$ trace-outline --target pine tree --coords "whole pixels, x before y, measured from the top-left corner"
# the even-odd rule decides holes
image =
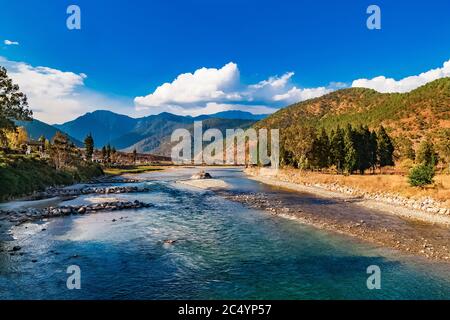
[[[133,159],[134,165],[136,163],[137,159],[137,150],[135,149],[133,149]]]
[[[332,163],[336,166],[337,171],[342,173],[344,168],[346,152],[345,151],[344,130],[342,129],[338,126],[335,132],[333,132],[332,131],[330,148],[331,158]]]
[[[373,130],[370,134],[369,145],[369,152],[370,152],[369,156],[370,162],[370,166],[372,169],[372,173],[375,173],[375,170],[378,163],[377,152],[378,147],[377,140],[377,133],[374,131]]]
[[[355,134],[357,154],[358,169],[360,174],[364,174],[365,170],[369,169],[371,166],[371,134],[367,126],[360,126],[358,130]]]
[[[323,169],[324,168],[328,168],[330,164],[330,143],[329,138],[324,128],[322,128],[321,134],[318,140],[319,140],[319,153],[318,164],[319,168]]]
[[[344,169],[350,174],[351,174],[356,170],[358,158],[356,147],[354,141],[354,136],[353,138],[354,133],[352,128],[350,124],[346,128],[344,136],[345,156]]]
[[[394,147],[392,141],[389,136],[386,132],[383,126],[380,126],[380,128],[378,132],[377,148],[377,152],[378,162],[381,170],[382,167],[389,166],[393,166],[394,164],[393,154],[394,152]]]
[[[94,142],[93,138],[91,134],[90,134],[88,135],[87,135],[84,141],[85,149],[86,160],[91,162],[94,151]]]

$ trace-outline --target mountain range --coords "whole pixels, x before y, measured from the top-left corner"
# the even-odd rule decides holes
[[[30,122],[18,121],[17,125],[24,126],[32,139],[37,139],[42,135],[50,139],[58,131],[65,133],[76,146],[83,146],[82,142],[88,134],[92,134],[96,149],[108,144],[119,150],[130,151],[135,149],[141,153],[152,153],[164,155],[170,155],[170,136],[175,129],[182,128],[192,130],[194,121],[202,121],[204,130],[211,128],[217,128],[224,132],[228,128],[245,128],[250,126],[268,115],[257,115],[242,111],[225,111],[214,114],[197,116],[197,117],[177,115],[165,112],[140,118],[134,118],[105,110],[99,110],[87,113],[75,119],[62,124],[50,125],[36,119]]]
[[[210,128],[219,128],[224,134],[225,128],[246,128],[252,126],[256,128],[276,128],[283,129],[295,126],[312,126],[330,131],[338,126],[345,127],[348,123],[354,126],[366,125],[373,129],[383,125],[396,142],[415,147],[425,138],[429,138],[438,143],[441,153],[450,158],[450,78],[441,78],[407,93],[380,93],[372,89],[358,88],[350,88],[338,90],[323,96],[290,105],[270,115],[256,115],[241,111],[226,111],[214,114],[194,117],[175,115],[167,112],[140,118],[133,118],[103,110],[91,112],[63,124],[49,125],[38,120],[17,123],[26,128],[31,138],[36,139],[41,135],[50,138],[59,130],[67,134],[75,144],[81,146],[84,138],[90,133],[94,136],[95,147],[100,148],[108,143],[120,150],[131,151],[135,149],[139,152],[170,156],[170,135],[176,128],[185,128],[192,131],[194,121],[203,120],[203,130]],[[288,136],[284,141],[289,142]]]

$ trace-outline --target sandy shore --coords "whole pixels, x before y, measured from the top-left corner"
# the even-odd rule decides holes
[[[181,180],[176,182],[178,183],[201,189],[216,189],[227,188],[228,184],[224,181],[219,179],[193,179],[189,180]]]

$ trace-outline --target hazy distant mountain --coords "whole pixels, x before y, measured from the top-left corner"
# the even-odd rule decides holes
[[[110,143],[118,149],[124,149],[131,146],[144,139],[147,139],[148,148],[152,149],[158,146],[161,139],[166,136],[171,134],[176,128],[184,128],[190,125],[194,121],[192,117],[180,116],[164,112],[157,115],[153,115],[138,119],[133,129],[121,136],[115,139]],[[142,152],[142,149],[137,151]]]
[[[240,111],[226,111],[208,115],[203,115],[195,117],[189,116],[182,116],[164,112],[157,115],[153,115],[137,119],[103,110],[98,110],[84,115],[65,123],[54,126],[81,141],[90,133],[94,136],[95,147],[99,148],[109,143],[119,149],[125,149],[145,139],[145,147],[139,148],[142,153],[143,149],[148,150],[157,148],[163,138],[171,134],[176,128],[187,128],[195,121],[214,119],[252,121],[256,121],[265,117],[267,115],[254,115],[248,112]]]
[[[43,135],[47,139],[51,140],[51,138],[55,135],[57,131],[61,131],[63,133],[67,134],[67,133],[59,129],[35,119],[31,121],[16,121],[16,125],[25,127],[29,137],[35,140],[39,139]],[[83,146],[82,142],[72,136],[68,135],[70,140],[77,146]]]
[[[102,110],[98,110],[79,117],[74,120],[58,125],[54,125],[54,126],[81,141],[90,133],[94,136],[95,147],[101,147],[109,143],[115,139],[131,131],[136,124],[138,120],[127,116],[114,113],[110,111]]]
[[[266,115],[255,115],[251,113],[242,111],[226,111],[213,114],[194,117],[190,116],[182,116],[164,112],[157,115],[153,115],[136,119],[131,117],[104,110],[98,110],[83,115],[71,121],[61,124],[49,125],[38,120],[30,122],[18,122],[18,125],[25,126],[31,138],[37,139],[42,135],[49,139],[54,136],[57,130],[67,134],[76,145],[83,146],[82,142],[90,132],[94,137],[95,147],[100,148],[109,143],[117,149],[128,150],[136,149],[140,152],[161,151],[165,152],[167,144],[170,140],[170,136],[175,129],[181,128],[192,129],[194,121],[203,121],[205,130],[212,127],[220,129],[246,127],[258,120],[266,117]]]
[[[149,134],[141,140],[125,149],[125,151],[131,152],[134,148],[140,153],[149,153],[157,155],[166,156],[170,157],[172,146],[175,144],[171,142],[171,135],[175,127],[159,135]],[[202,126],[203,132],[211,128],[219,129],[222,133],[225,138],[225,130],[227,129],[248,128],[256,122],[251,120],[234,119],[212,118],[208,118],[203,120],[202,121]],[[193,136],[194,120],[198,120],[198,118],[190,118],[190,123],[177,123],[177,128],[184,128],[190,131]]]
[[[270,115],[266,114],[253,114],[249,112],[237,110],[231,110],[229,111],[224,111],[209,115],[207,116],[214,118],[231,119],[248,120],[252,120],[256,121],[261,120]]]

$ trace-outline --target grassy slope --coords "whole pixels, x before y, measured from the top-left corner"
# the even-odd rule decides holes
[[[57,171],[45,162],[37,157],[20,155],[5,155],[0,152],[0,201],[4,201],[10,199],[29,194],[35,191],[40,191],[50,186],[66,185],[82,181],[86,181],[93,177],[101,175],[103,173],[101,169],[94,165],[89,165],[77,168],[70,171]]]
[[[132,174],[134,174],[161,170],[164,168],[157,166],[141,165],[137,165],[135,166],[126,166],[118,168],[106,168],[104,169],[104,173],[108,175]]]

